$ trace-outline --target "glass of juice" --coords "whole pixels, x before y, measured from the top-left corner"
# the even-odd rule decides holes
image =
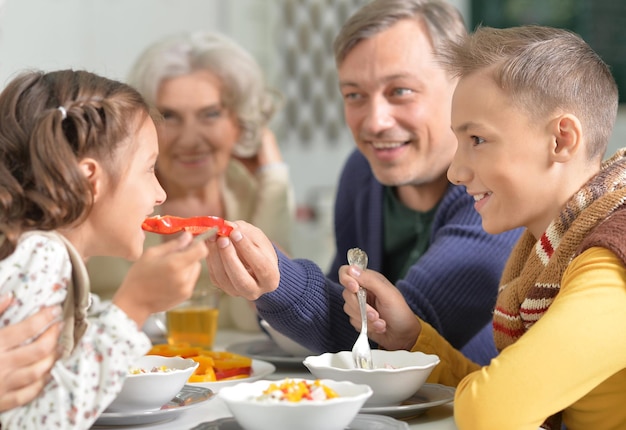
[[[170,345],[185,343],[194,346],[201,347],[205,349],[211,349],[213,345],[218,326],[219,306],[219,298],[221,294],[221,290],[211,286],[203,287],[197,285],[191,299],[166,312],[167,340]]]

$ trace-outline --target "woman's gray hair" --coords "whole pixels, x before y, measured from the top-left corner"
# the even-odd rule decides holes
[[[221,96],[223,106],[234,113],[242,130],[241,136],[233,150],[235,156],[248,157],[255,155],[260,147],[263,128],[268,124],[282,101],[281,95],[276,91],[267,87],[262,70],[253,57],[245,50],[232,40],[221,34],[209,32],[195,32],[169,36],[148,47],[139,57],[131,68],[128,78],[128,83],[136,88],[151,105],[155,105],[158,89],[164,80],[204,70],[217,76],[221,83]]]
[[[336,65],[340,65],[348,54],[360,41],[370,38],[394,25],[399,21],[407,19],[421,20],[425,25],[430,37],[435,53],[447,40],[456,40],[466,35],[467,31],[461,13],[452,5],[442,0],[373,0],[350,17],[342,27],[334,42],[334,49]]]

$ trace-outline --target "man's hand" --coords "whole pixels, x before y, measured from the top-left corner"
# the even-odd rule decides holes
[[[237,221],[229,237],[221,237],[208,241],[209,253],[207,261],[210,277],[214,284],[231,296],[240,296],[250,300],[255,300],[263,294],[274,290],[278,287],[280,276],[278,265],[278,258],[271,242],[260,229],[244,221]]]

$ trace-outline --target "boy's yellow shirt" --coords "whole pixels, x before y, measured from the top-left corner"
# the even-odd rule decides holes
[[[561,290],[544,316],[514,344],[506,348],[487,366],[480,368],[451,347],[431,326],[422,322],[422,332],[413,349],[440,355],[441,362],[433,372],[429,381],[455,386],[458,382],[454,405],[456,423],[459,429],[501,430],[506,429],[537,429],[547,417],[564,409],[563,421],[569,430],[605,430],[626,428],[626,373],[624,369],[626,353],[626,269],[621,260],[608,250],[597,247],[589,249],[572,261],[562,277]]]

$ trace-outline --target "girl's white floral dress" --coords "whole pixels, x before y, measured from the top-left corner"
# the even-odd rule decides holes
[[[33,314],[43,307],[58,304],[65,304],[63,333],[60,346],[65,352],[53,367],[51,379],[38,397],[27,405],[0,414],[1,429],[88,429],[120,391],[125,376],[132,361],[145,354],[150,347],[150,340],[123,311],[111,304],[103,305],[96,314],[94,309],[89,308],[89,318],[81,324],[76,316],[86,312],[85,305],[93,300],[83,300],[81,295],[89,299],[89,283],[84,264],[77,252],[60,234],[52,232],[32,232],[22,236],[14,253],[0,261],[0,293],[12,292],[15,298],[14,303],[0,317],[0,328],[18,322]]]

